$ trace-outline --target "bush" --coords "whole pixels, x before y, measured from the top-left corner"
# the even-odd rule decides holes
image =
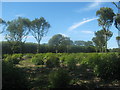
[[[49,81],[52,89],[53,88],[65,88],[69,85],[70,79],[70,77],[67,71],[62,69],[58,69],[57,71],[52,71],[49,75]]]
[[[36,65],[44,65],[43,59],[43,55],[41,54],[37,54],[33,57],[32,57],[31,61]]]
[[[99,59],[101,58],[99,54],[94,54],[96,53],[92,54],[89,54],[88,58],[87,56],[88,61],[87,62],[88,66],[92,68],[93,69],[96,65],[100,63],[101,60]],[[103,55],[103,54],[102,53],[102,55]]]
[[[67,65],[70,70],[74,70],[76,67],[77,62],[74,56],[75,55],[70,55],[66,57],[65,60]]]
[[[13,63],[4,61],[2,61],[2,90],[17,90],[21,89],[22,90],[27,89],[25,90],[29,89],[27,87],[28,83],[26,77],[26,73],[22,70],[24,69],[16,67]]]
[[[60,66],[59,59],[55,54],[47,54],[45,60],[46,58],[46,67],[52,68],[57,67],[59,67]]]
[[[103,79],[107,80],[111,80],[120,79],[120,56],[116,55],[118,54],[112,53],[111,54],[107,54],[101,55],[101,57],[99,61],[99,63],[97,63],[94,69],[95,73],[100,77]]]
[[[19,64],[20,59],[21,61],[22,55],[23,54],[15,54],[11,55],[7,55],[5,59],[4,60],[8,62],[10,62],[14,64]]]

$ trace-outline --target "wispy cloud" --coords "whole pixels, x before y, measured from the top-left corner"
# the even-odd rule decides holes
[[[99,8],[102,2],[99,2],[102,0],[97,1],[99,0],[94,0],[94,2],[92,2],[83,8],[76,10],[74,11],[79,13],[81,13],[79,12],[92,10],[98,8]]]
[[[82,33],[89,34],[94,34],[94,32],[89,30],[84,30],[86,31],[81,31]]]
[[[93,8],[98,6],[102,3],[100,2],[99,2],[96,0],[94,0],[96,1],[92,3],[87,7],[89,8]]]
[[[68,30],[73,30],[84,24],[97,19],[98,18],[93,18],[91,19],[83,19],[83,21],[82,21],[71,26],[70,26]]]

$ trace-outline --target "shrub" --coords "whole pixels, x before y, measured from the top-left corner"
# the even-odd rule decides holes
[[[46,59],[46,67],[52,68],[55,67],[59,67],[60,66],[59,59],[55,54],[48,54],[45,59]]]
[[[59,58],[61,67],[62,66],[66,65],[65,64],[65,61],[66,55],[62,54],[64,55],[61,55]]]
[[[52,71],[49,75],[49,81],[52,88],[63,88],[64,86],[64,88],[68,86],[70,81],[70,77],[67,71],[62,69],[58,69],[57,71]]]
[[[10,62],[14,64],[19,64],[20,59],[21,61],[22,55],[23,54],[15,54],[11,55],[7,55],[5,59],[4,60],[8,62]]]
[[[76,62],[77,64],[75,57],[71,55],[69,55],[69,56],[65,58],[66,62],[67,65],[69,69],[74,70],[76,67]]]
[[[21,89],[22,90],[26,89],[27,90],[27,87],[28,83],[26,77],[26,73],[22,70],[24,69],[16,67],[13,63],[4,61],[2,61],[2,89],[5,90],[17,90]]]
[[[37,54],[33,57],[32,57],[31,61],[36,65],[44,65],[43,58],[42,54]]]
[[[99,62],[100,63],[97,63],[94,69],[95,73],[96,74],[103,79],[107,80],[111,80],[120,79],[120,56],[116,55],[118,54],[112,53],[110,54],[102,54],[100,59]]]
[[[101,55],[97,54],[93,53],[95,54],[88,54],[90,55],[86,58],[88,59],[87,63],[89,67],[94,68],[98,63],[99,65],[100,60],[100,56]]]

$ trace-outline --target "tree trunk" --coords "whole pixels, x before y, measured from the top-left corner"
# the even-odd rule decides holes
[[[107,53],[107,35],[105,33],[105,53]]]
[[[56,48],[56,53],[58,53],[58,50]]]
[[[20,45],[19,49],[20,47],[20,53],[22,53],[23,48],[22,50],[23,43],[22,42],[18,43],[20,44],[19,47]]]
[[[38,43],[37,48],[37,53],[39,53],[40,45],[40,43]]]
[[[14,54],[15,53],[14,48],[14,46],[11,47],[12,54]]]

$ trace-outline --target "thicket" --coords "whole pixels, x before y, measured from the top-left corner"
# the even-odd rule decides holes
[[[66,77],[69,77],[69,72],[68,72],[64,70],[73,71],[80,66],[77,66],[78,63],[81,67],[81,65],[86,67],[87,68],[85,69],[90,68],[95,76],[101,78],[101,79],[106,81],[107,80],[112,80],[112,81],[116,80],[120,80],[120,55],[117,53],[56,53],[40,53],[38,54],[15,54],[11,55],[5,54],[3,57],[4,61],[3,59],[3,86],[9,86],[7,87],[13,86],[12,88],[18,88],[14,86],[16,85],[18,83],[19,86],[17,87],[25,87],[23,86],[27,84],[25,82],[27,81],[24,76],[26,76],[25,75],[22,70],[15,66],[15,65],[19,63],[20,60],[24,60],[28,59],[36,65],[44,65],[46,69],[47,68],[54,70],[49,74],[48,78],[50,86],[50,87],[54,88],[59,87],[65,87],[68,85],[69,85],[70,80]],[[60,69],[58,68],[62,68],[62,70]],[[65,83],[64,85],[62,84]],[[21,84],[22,82],[22,86]],[[10,83],[11,82],[13,83]],[[17,83],[14,83],[15,82]]]

